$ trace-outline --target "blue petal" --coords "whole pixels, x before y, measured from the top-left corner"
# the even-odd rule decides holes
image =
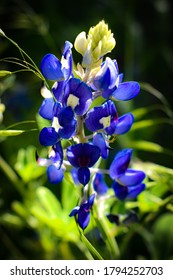
[[[86,211],[87,211],[91,209],[93,205],[95,197],[95,193],[94,193],[91,195],[90,196],[88,199],[87,206],[86,208],[86,204],[84,208]]]
[[[66,41],[64,46],[63,55],[62,54],[63,59],[61,60],[62,64],[63,71],[65,79],[68,80],[70,77],[72,73],[73,60],[72,57],[72,52],[71,50],[73,46],[69,41]]]
[[[133,114],[129,113],[128,113],[124,115],[119,118],[118,119],[118,123],[117,121],[116,127],[114,133],[114,134],[118,134],[119,135],[127,133],[130,129],[134,121],[134,117]]]
[[[128,188],[127,186],[123,186],[118,183],[119,182],[114,181],[112,185],[112,187],[114,191],[116,196],[119,200],[123,200],[127,197],[128,193]]]
[[[46,146],[50,146],[54,145],[57,141],[59,137],[58,133],[57,133],[53,127],[44,127],[41,131],[39,135],[39,140],[41,145]]]
[[[78,206],[77,206],[73,208],[69,215],[71,217],[76,215],[79,211],[80,207]]]
[[[52,120],[54,115],[53,113],[54,103],[55,103],[53,98],[45,98],[42,103],[41,108],[40,106],[39,112],[40,116],[46,119],[51,120]]]
[[[93,83],[96,88],[102,91],[104,91],[108,89],[110,89],[110,90],[115,88],[116,81],[118,77],[118,72],[113,60],[112,61],[108,56],[105,61],[103,63],[100,70],[99,71],[96,75]]]
[[[65,139],[69,139],[70,138],[75,134],[77,125],[77,122],[74,116],[74,113],[70,106],[63,108],[58,115],[58,117],[59,123],[62,128],[59,129],[58,132],[61,137]]]
[[[110,175],[112,179],[115,179],[119,177],[119,176],[124,174],[127,169],[130,162],[132,153],[132,149],[125,149],[121,151],[115,156],[115,157],[110,166]]]
[[[78,214],[78,218],[77,220],[79,225],[83,230],[88,226],[90,219],[90,212],[87,212],[83,210],[79,210]]]
[[[90,171],[88,167],[80,167],[77,172],[78,176],[78,178],[79,182],[85,186],[87,183],[88,185],[88,183],[90,179]]]
[[[61,169],[57,169],[54,165],[49,165],[51,166],[48,166],[47,170],[47,174],[49,182],[53,184],[57,184],[61,182],[64,176],[63,171]]]
[[[108,157],[109,152],[106,141],[105,140],[105,139],[101,133],[97,133],[93,138],[93,144],[99,147],[99,148],[101,152],[101,157],[105,159]]]
[[[94,190],[96,191],[98,195],[102,195],[106,194],[106,193],[108,189],[108,187],[104,180],[103,174],[99,173],[98,172],[95,176],[94,180],[93,181]]]
[[[128,193],[126,199],[133,199],[137,197],[145,188],[145,184],[138,184],[140,185],[130,186],[128,188]]]
[[[132,82],[128,82],[120,83],[117,89],[113,92],[112,97],[116,99],[116,100],[120,100],[125,101],[132,99],[137,96],[140,90],[140,85],[136,82],[130,81]]]
[[[52,91],[57,101],[62,102],[62,98],[64,93],[65,81],[58,81],[60,82],[55,82],[52,88]]]
[[[88,111],[87,116],[85,120],[85,123],[88,129],[93,132],[97,131],[101,129],[107,129],[110,127],[111,130],[113,125],[114,126],[116,125],[117,117],[117,113],[116,108],[113,102],[114,101],[108,100],[108,101],[104,103],[100,106],[95,107]],[[108,122],[105,121],[107,117],[108,121]],[[109,120],[109,116],[110,118],[110,123]],[[114,129],[112,130],[115,130],[115,126]]]
[[[73,180],[75,184],[75,185],[79,185],[80,183],[78,179],[77,169],[76,168],[72,168],[71,173]]]
[[[112,186],[114,191],[117,198],[121,200],[129,199],[133,199],[137,197],[145,188],[145,184],[140,184],[132,186],[123,186],[118,183],[115,181]]]
[[[41,71],[42,73],[45,78],[49,80],[55,81],[59,81],[64,79],[64,76],[62,71],[61,68],[62,65],[58,58],[54,55],[52,54],[48,54],[44,56],[41,62],[41,67],[40,65]]]
[[[137,170],[127,169],[125,173],[118,178],[118,181],[122,184],[127,186],[131,186],[140,184],[143,181],[145,177],[145,173],[143,171]]]
[[[90,143],[81,143],[69,147],[68,146],[66,154],[69,161],[73,166],[77,168],[80,167],[90,167],[94,165],[99,158],[100,156],[100,149],[96,146]]]
[[[87,111],[92,102],[92,92],[90,88],[83,82],[80,81],[82,80],[75,78],[71,78],[67,84],[65,88],[64,102],[66,106],[72,106],[72,107],[76,114],[80,116],[84,115]],[[70,101],[71,100],[74,100],[73,104],[69,104],[72,102],[69,103],[69,98],[71,97]]]

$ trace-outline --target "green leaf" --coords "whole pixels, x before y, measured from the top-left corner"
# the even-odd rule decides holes
[[[142,212],[153,212],[158,211],[158,210],[162,205],[162,199],[161,199],[158,197],[152,194],[148,191],[145,191],[141,193],[138,197],[139,207]]]
[[[131,147],[136,149],[145,151],[159,153],[163,153],[167,154],[171,156],[173,156],[173,151],[165,148],[160,145],[156,143],[147,141],[142,141],[142,140],[140,141],[130,141],[129,144]]]
[[[134,123],[131,129],[131,131],[134,131],[140,129],[147,128],[151,126],[158,125],[166,123],[172,125],[173,125],[173,121],[169,119],[163,118],[159,118],[161,119],[150,119],[139,121]]]
[[[10,226],[23,227],[24,225],[24,223],[21,218],[16,215],[8,213],[4,213],[1,217],[0,215],[0,223],[3,224],[8,224]]]
[[[40,177],[40,176],[45,174],[45,167],[39,166],[37,162],[36,161],[36,148],[33,146],[29,146],[25,149],[22,148],[18,150],[17,161],[15,165],[15,168],[18,173],[23,180],[23,181],[27,183]]]
[[[60,204],[58,200],[55,196],[48,188],[44,187],[39,187],[36,191],[36,195],[38,199],[40,204],[47,213],[47,216],[51,219],[53,219],[59,217],[62,211],[61,205]]]
[[[8,75],[11,75],[13,73],[10,71],[4,70],[0,70],[0,77],[4,77]]]
[[[5,137],[12,136],[16,136],[21,134],[25,132],[24,130],[0,130],[0,136]]]

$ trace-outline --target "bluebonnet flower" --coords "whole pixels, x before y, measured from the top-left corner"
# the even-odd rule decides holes
[[[109,100],[108,100],[100,106],[97,106],[88,111],[85,121],[86,126],[90,131],[94,132],[100,130],[105,130],[108,134],[112,134],[114,132],[116,125],[118,116],[117,115],[117,111],[113,101]]]
[[[120,200],[129,199],[135,198],[140,192],[144,190],[145,186],[146,185],[141,182],[143,181],[145,177],[145,173],[144,172],[139,170],[135,170],[128,168],[131,159],[132,153],[132,149],[125,149],[121,151],[115,156],[115,157],[110,167],[110,175],[112,179],[114,179],[113,185],[112,186],[114,190],[115,194]]]
[[[108,57],[106,57],[106,59],[102,64],[100,69],[95,76],[93,81],[92,85],[91,85],[94,90],[99,91],[101,92],[103,97],[107,99],[108,98],[110,97],[117,87],[119,82],[119,77],[118,66],[116,60],[112,60]]]
[[[89,167],[91,167],[96,163],[100,156],[100,149],[96,146],[91,143],[81,143],[79,144],[73,145],[67,148],[66,154],[68,160],[71,164],[73,166],[76,168],[77,168],[78,178],[79,182],[85,186],[89,181],[90,179],[90,172]]]
[[[109,99],[107,98],[112,97],[113,99],[125,101],[132,99],[137,96],[140,90],[140,87],[138,83],[133,81],[126,82],[122,82],[123,76],[123,74],[119,74],[119,72],[118,65],[116,60],[111,60],[108,56],[105,61],[102,63],[100,71],[95,75],[92,86],[94,90],[99,90],[104,98]]]
[[[69,41],[65,41],[64,49],[62,55],[61,62],[55,55],[51,54],[48,54],[44,56],[41,62],[40,68],[43,75],[46,79],[50,80],[55,81],[55,82],[52,88],[52,91],[57,101],[62,101],[62,96],[64,92],[64,88],[69,79],[73,76],[72,71],[73,62],[72,53],[71,48],[72,50],[72,45]]]
[[[88,129],[93,132],[101,130],[103,130],[109,135],[118,134],[123,134],[129,131],[134,121],[134,116],[130,113],[128,113],[118,118],[118,116],[116,108],[113,101],[109,100],[105,102],[100,106],[95,107],[88,111],[85,121],[85,123]]]
[[[67,84],[66,83],[65,91],[63,99],[64,106],[71,106],[76,114],[80,116],[84,115],[87,111],[92,102],[92,92],[90,88],[91,87],[88,87],[86,83],[83,82],[79,79],[75,78],[71,78]]]
[[[52,125],[51,127],[44,127],[41,131],[39,136],[39,140],[41,144],[45,146],[49,146],[53,145],[59,140],[62,138],[67,139],[71,138],[75,133],[77,125],[77,122],[72,109],[70,106],[63,108],[62,108],[58,105],[54,113]]]
[[[62,147],[60,142],[58,142],[53,146],[52,146],[51,150],[49,153],[49,154],[48,158],[42,158],[37,155],[36,154],[37,161],[40,166],[46,166],[47,168],[47,173],[48,179],[50,183],[56,184],[61,182],[64,176],[61,166],[62,166],[63,158],[63,152]]]
[[[88,198],[89,199],[84,201],[79,205],[81,206],[76,206],[71,212],[69,215],[70,217],[78,215],[77,216],[77,222],[79,225],[83,230],[88,226],[90,219],[90,211],[93,205],[95,197],[95,194],[93,194]]]

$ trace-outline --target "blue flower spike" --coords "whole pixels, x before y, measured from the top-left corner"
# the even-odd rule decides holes
[[[49,53],[44,56],[40,66],[42,75],[49,81],[53,81],[52,89],[46,82],[46,86],[41,92],[44,99],[39,109],[39,115],[50,123],[41,129],[39,136],[39,140],[41,145],[49,148],[48,157],[42,158],[37,155],[37,161],[39,165],[45,166],[48,179],[50,183],[57,184],[63,180],[64,176],[64,172],[71,172],[74,184],[82,188],[80,200],[81,204],[77,206],[71,211],[70,216],[75,216],[77,222],[83,230],[88,226],[90,218],[90,214],[94,201],[96,195],[99,202],[104,195],[103,204],[107,198],[106,194],[109,188],[106,182],[113,181],[112,186],[116,197],[120,200],[135,199],[145,188],[143,181],[145,178],[145,173],[140,170],[135,170],[129,167],[132,155],[132,149],[128,148],[118,152],[115,156],[110,166],[109,170],[99,168],[100,161],[108,160],[109,154],[109,150],[112,149],[109,145],[117,136],[127,133],[131,128],[134,122],[134,117],[131,112],[127,112],[120,117],[117,110],[116,101],[127,101],[136,97],[140,91],[140,84],[134,81],[127,81],[123,82],[123,74],[119,72],[117,60],[106,56],[115,47],[115,40],[106,23],[102,21],[94,27],[91,27],[87,35],[84,31],[79,34],[74,43],[74,47],[82,56],[81,63],[73,63],[73,58],[72,51],[73,45],[68,41],[65,42],[60,60],[53,54]],[[91,190],[92,187],[96,193],[86,198],[86,196]],[[105,183],[105,175],[110,177]],[[63,143],[64,150],[62,149],[61,142]],[[101,166],[107,166],[106,163]]]
[[[90,211],[93,205],[95,197],[95,194],[92,194],[89,198],[80,204],[80,206],[76,206],[71,212],[69,215],[70,217],[75,216],[77,216],[77,222],[82,229],[83,230],[88,226],[90,219]]]

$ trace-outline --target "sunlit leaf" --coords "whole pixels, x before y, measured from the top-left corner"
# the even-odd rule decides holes
[[[0,77],[4,77],[8,75],[11,75],[13,73],[10,71],[4,70],[0,70]]]
[[[157,211],[162,204],[162,199],[161,199],[158,197],[152,194],[148,191],[146,191],[142,192],[138,197],[138,201],[139,203],[138,205],[141,211],[144,212],[153,212]]]
[[[16,215],[8,213],[4,213],[1,217],[0,215],[0,224],[8,224],[9,226],[22,227],[24,226],[24,223],[20,217]]]
[[[138,141],[130,141],[129,145],[133,148],[140,150],[151,152],[159,153],[163,153],[167,154],[171,156],[173,156],[173,151],[165,148],[158,144],[153,142],[140,140]]]
[[[0,130],[0,136],[5,137],[12,136],[16,136],[21,134],[25,132],[24,130]]]
[[[36,194],[39,201],[43,208],[47,213],[47,215],[51,218],[49,219],[53,219],[59,216],[61,212],[62,211],[61,206],[58,200],[55,196],[48,188],[44,187],[40,187],[36,190]]]
[[[142,120],[134,123],[131,129],[131,131],[135,131],[136,130],[150,127],[156,125],[164,124],[165,123],[173,125],[173,121],[169,119],[163,118],[159,118],[161,119],[152,119]]]

